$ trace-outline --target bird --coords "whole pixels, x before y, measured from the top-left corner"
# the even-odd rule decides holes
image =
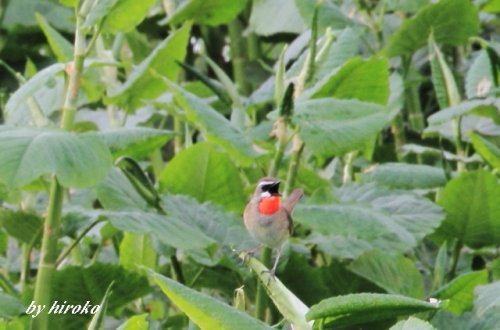
[[[289,197],[283,200],[279,191],[280,180],[272,177],[264,177],[259,180],[252,196],[245,208],[243,216],[245,226],[251,237],[256,241],[276,251],[276,259],[269,273],[274,277],[279,260],[281,256],[281,251],[283,244],[291,234],[293,229],[293,223],[291,214],[296,204],[304,194],[303,189],[299,188],[293,190]]]

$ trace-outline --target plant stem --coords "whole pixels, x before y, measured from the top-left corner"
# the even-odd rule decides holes
[[[57,179],[54,175],[51,183],[47,214],[44,225],[40,260],[38,270],[35,288],[34,298],[36,305],[49,305],[51,299],[52,279],[57,259],[57,244],[60,226],[62,208],[64,196],[64,188],[58,183]],[[72,128],[77,107],[77,103],[86,48],[85,45],[85,36],[81,28],[87,14],[93,4],[93,0],[85,0],[79,10],[76,16],[76,26],[74,50],[74,58],[73,65],[68,67],[69,81],[62,113],[61,127],[66,130],[70,130]],[[48,329],[48,313],[46,308],[39,316],[33,319],[32,325],[32,329],[41,330]]]
[[[55,270],[55,264],[57,257],[57,244],[63,200],[64,191],[55,177],[53,177],[50,190],[48,210],[47,211],[47,217],[44,224],[41,252],[35,288],[34,299],[37,305],[48,306],[50,303],[51,296],[52,276]],[[41,330],[48,329],[48,312],[42,313],[39,316],[33,319],[32,329]]]
[[[240,23],[236,17],[232,22],[228,24],[229,36],[230,40],[231,52],[231,59],[234,79],[240,90],[241,94],[248,95],[251,91],[251,87],[247,79],[245,71],[246,62],[245,55],[245,46],[242,39],[242,28]]]
[[[69,255],[73,248],[75,248],[78,244],[93,227],[98,224],[101,220],[96,220],[88,226],[74,241],[70,247],[66,249],[64,253],[62,253],[60,257],[57,259],[56,263],[56,267],[58,267],[63,260]]]
[[[304,149],[304,142],[300,139],[298,135],[293,136],[292,151],[285,185],[284,197],[288,197],[293,188],[298,171],[301,156]]]
[[[257,284],[256,300],[255,317],[258,319],[265,321],[266,311],[269,299],[263,285],[262,286],[259,280]],[[261,257],[260,259],[263,265],[267,266],[270,265],[272,257],[272,251],[270,248],[264,247],[262,251]]]
[[[448,275],[448,280],[450,281],[454,278],[458,263],[460,255],[461,250],[463,246],[463,243],[457,240],[454,245],[452,253],[452,262],[449,274]]]

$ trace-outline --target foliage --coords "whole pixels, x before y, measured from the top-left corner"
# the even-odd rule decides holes
[[[320,0],[164,0],[18,0],[0,2],[0,249],[0,329],[88,328],[151,329],[261,329],[278,328],[311,329],[497,329],[500,321],[500,202],[500,75],[498,0]],[[257,247],[245,229],[241,214],[259,178],[268,174],[282,179],[282,194],[287,195],[296,187],[303,187],[306,195],[293,212],[294,234],[284,245],[276,276],[268,273],[270,250],[263,250],[260,261],[245,252]],[[56,301],[69,305],[102,305],[97,314],[43,313],[35,317],[27,312],[30,304],[51,304]]]

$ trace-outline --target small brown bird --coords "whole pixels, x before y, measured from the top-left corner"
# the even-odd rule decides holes
[[[252,197],[244,211],[244,223],[249,233],[256,241],[265,245],[277,251],[276,259],[270,272],[273,276],[280,258],[282,245],[292,232],[293,224],[291,214],[295,205],[303,195],[303,189],[295,189],[286,200],[282,201],[279,191],[280,180],[270,177],[263,177],[259,181]]]

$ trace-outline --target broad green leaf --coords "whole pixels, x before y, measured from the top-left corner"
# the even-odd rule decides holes
[[[446,177],[443,169],[436,167],[426,165],[422,165],[399,163],[384,163],[370,168],[361,176],[361,181],[374,182],[381,185],[396,189],[429,189],[443,186],[446,182]]]
[[[423,278],[413,261],[403,256],[392,256],[380,250],[373,250],[364,253],[348,266],[349,270],[358,275],[369,280],[385,290],[389,293],[396,294],[400,294],[417,298],[424,298],[424,285]]]
[[[103,181],[102,181],[96,186],[97,198],[106,210],[122,210],[131,209],[148,210],[148,203],[143,199],[124,174],[120,170],[113,168],[108,174]]]
[[[247,314],[236,309],[224,303],[219,300],[189,288],[170,279],[151,271],[150,275],[155,282],[173,303],[181,310],[195,323],[203,330],[209,330],[218,329],[223,330],[246,329],[250,329],[254,330],[265,329],[271,330],[272,328],[259,320],[252,318]]]
[[[414,13],[421,9],[424,6],[430,3],[432,1],[428,0],[383,0],[383,4],[384,3],[386,7],[385,8],[386,11],[402,11],[410,13]]]
[[[437,329],[469,330],[473,329],[476,330],[495,330],[500,322],[500,308],[490,308],[487,312],[479,317],[475,312],[466,312],[459,316],[443,310],[441,310],[435,314],[431,320],[432,325]]]
[[[306,25],[297,8],[294,1],[286,0],[257,0],[252,2],[252,8],[249,25],[253,32],[259,35],[267,36],[279,33],[300,33],[306,30]]]
[[[488,172],[481,170],[462,173],[447,184],[439,196],[438,202],[445,210],[447,215],[445,220],[437,230],[437,236],[450,241],[455,238],[461,242],[473,248],[478,248],[487,246],[500,244],[500,203],[498,203],[500,196],[500,187],[495,176]]]
[[[255,244],[248,234],[243,224],[240,213],[225,212],[222,208],[212,204],[207,203],[201,204],[192,198],[184,196],[167,195],[163,201],[163,207],[167,212],[167,219],[178,222],[184,223],[208,236],[221,247],[227,247],[231,250],[241,251],[255,246]],[[206,264],[212,263],[220,258],[227,250],[220,249],[213,255],[203,255],[199,253],[195,256],[197,261]],[[193,244],[194,239],[192,238],[185,244]]]
[[[244,165],[249,165],[253,163],[255,158],[258,154],[253,148],[252,144],[249,138],[243,134],[240,130],[236,128],[222,115],[201,99],[172,83],[169,83],[170,87],[174,94],[176,101],[185,112],[186,120],[200,130],[208,140],[223,147],[226,151],[240,163]]]
[[[98,138],[91,135],[71,133],[58,130],[19,128],[15,129],[0,126],[0,181],[11,187],[21,187],[33,181],[42,175],[49,174],[55,174],[60,184],[66,187],[73,187],[82,188],[94,186],[106,175],[111,165],[111,157],[108,147]]]
[[[406,320],[404,320],[400,321],[390,328],[389,330],[437,330],[431,324],[425,321],[415,317],[411,317]]]
[[[15,238],[24,243],[29,244],[37,243],[40,241],[43,223],[43,219],[34,214],[4,208],[0,208],[0,224],[10,236]]]
[[[73,58],[73,48],[72,44],[68,41],[56,30],[50,26],[43,16],[38,13],[35,14],[36,19],[44,34],[48,42],[51,49],[55,55],[59,62],[70,62]]]
[[[23,313],[25,313],[27,308],[16,298],[0,291],[0,318],[12,318],[20,315]]]
[[[139,315],[135,315],[130,318],[118,328],[116,329],[119,330],[146,330],[150,329],[149,324],[149,323],[146,319],[148,316],[148,314],[141,314]]]
[[[180,219],[173,217],[168,218],[164,215],[151,212],[137,211],[128,210],[130,211],[105,211],[97,213],[107,218],[116,229],[137,234],[150,234],[164,244],[183,250],[207,250],[210,254],[216,247],[217,242],[195,227]]]
[[[496,281],[486,285],[478,286],[475,290],[475,301],[474,305],[476,313],[478,317],[483,317],[488,311],[500,309],[500,281]]]
[[[311,98],[316,98],[333,97],[337,99],[356,99],[362,101],[375,103],[383,105],[387,103],[389,95],[389,71],[387,59],[380,58],[376,58],[365,60],[358,58],[354,58],[345,63],[340,69],[325,77],[314,86],[310,92],[306,91],[304,95],[310,95]]]
[[[478,154],[493,167],[500,170],[500,139],[497,137],[492,138],[475,132],[471,132],[470,137],[471,142]]]
[[[120,1],[118,0],[101,0],[95,2],[89,12],[85,18],[85,21],[82,26],[83,29],[88,29],[100,22],[107,15],[112,11],[114,6]]]
[[[111,33],[126,32],[133,30],[146,16],[151,7],[156,3],[156,0],[144,0],[140,1],[132,0],[117,0],[113,5],[109,11],[103,10],[103,20],[102,31]]]
[[[326,326],[340,327],[348,325],[351,326],[373,321],[395,318],[401,316],[406,316],[427,311],[434,311],[439,308],[436,304],[432,304],[424,301],[399,295],[367,293],[360,293],[334,297],[326,299],[311,307],[307,317],[308,320],[317,320],[324,319]]]
[[[173,132],[168,130],[162,130],[145,127],[134,127],[132,128],[124,128],[113,130],[96,132],[95,134],[100,137],[108,146],[114,157],[117,157],[125,155],[138,158],[149,155],[151,152],[160,148],[173,136]]]
[[[69,8],[65,7],[54,1],[41,0],[37,1],[27,0],[16,0],[2,3],[2,27],[3,29],[13,33],[13,35],[19,34],[19,31],[33,31],[37,29],[37,23],[35,17],[35,13],[39,13],[45,17],[48,22],[58,30],[70,33],[74,33],[74,11]],[[24,56],[23,52],[19,52],[19,56]]]
[[[461,102],[460,104],[443,109],[428,117],[429,128],[425,131],[434,131],[440,128],[454,119],[467,115],[478,115],[491,118],[495,122],[500,123],[500,115],[498,111],[500,108],[500,102],[498,99],[490,98],[483,100],[473,100]]]
[[[337,30],[353,24],[353,22],[343,14],[339,7],[332,1],[328,0],[319,2],[315,0],[295,0],[295,4],[304,21],[311,28],[313,14],[315,7],[318,6],[318,15],[317,19],[318,29],[321,31],[329,27]]]
[[[334,191],[335,203],[310,205],[298,205],[294,213],[294,220],[307,228],[311,229],[313,234],[307,240],[315,244],[327,254],[340,258],[356,258],[364,252],[376,248],[394,253],[406,252],[413,247],[427,235],[433,232],[443,219],[441,209],[430,201],[409,192],[394,191],[371,184],[351,184]]]
[[[243,183],[240,176],[240,172],[238,168],[227,154],[208,142],[198,143],[178,153],[167,165],[159,177],[160,191],[166,191],[175,194],[181,194],[193,196],[200,202],[209,201],[223,205],[226,209],[234,211],[241,211],[244,207],[246,200]]]
[[[53,288],[52,292],[53,300],[61,304],[66,300],[65,304],[78,305],[83,305],[88,301],[90,305],[94,306],[99,304],[105,296],[110,285],[113,281],[112,293],[109,297],[107,305],[107,311],[111,313],[117,309],[122,307],[136,299],[141,297],[150,292],[151,288],[146,277],[136,272],[127,270],[120,266],[107,263],[94,263],[88,267],[74,266],[68,266],[54,273],[53,278]],[[57,328],[72,329],[81,329],[85,328],[85,324],[89,322],[93,315],[89,314],[84,315],[67,313],[68,314],[50,314],[50,320],[60,326]]]
[[[307,330],[312,328],[312,322],[307,322],[305,316],[310,309],[286,287],[277,277],[273,277],[269,274],[269,270],[255,258],[251,258],[247,261],[249,265],[258,277],[270,297],[273,301],[277,308],[287,321],[291,323],[293,329],[300,330]],[[239,255],[242,259],[246,258],[245,254]]]
[[[444,300],[449,300],[448,303],[443,306],[443,309],[451,312],[455,314],[460,315],[466,311],[472,309],[474,304],[474,290],[477,286],[486,284],[488,281],[488,272],[485,270],[481,271],[471,272],[459,276],[441,288],[432,295],[435,297]]]
[[[228,23],[232,21],[246,6],[248,0],[234,0],[230,1],[220,0],[187,0],[180,3],[172,14],[167,17],[166,23],[169,24],[176,25],[184,22],[188,20],[192,20],[198,24],[215,26]]]
[[[432,80],[438,103],[441,109],[460,104],[460,95],[454,76],[443,55],[435,41],[431,33],[429,40],[429,50],[432,73]]]
[[[391,57],[399,55],[411,55],[417,50],[425,46],[429,36],[432,32],[437,43],[454,46],[458,46],[467,42],[468,38],[475,35],[479,32],[479,21],[478,12],[475,6],[468,0],[442,0],[437,3],[428,5],[422,8],[416,15],[409,19],[406,19],[403,23],[390,38],[386,48],[386,54]]]
[[[145,235],[139,235],[131,233],[124,233],[124,236],[120,244],[119,264],[129,269],[135,269],[139,266],[143,266],[154,269],[156,260],[156,254],[152,246],[152,243],[150,237]]]
[[[44,101],[40,97],[36,97],[35,93],[45,88],[57,91],[57,93],[63,93],[63,89],[53,89],[57,87],[57,76],[64,71],[64,64],[60,63],[56,63],[38,72],[38,73],[25,83],[12,94],[6,104],[4,112],[7,123],[11,123],[15,125],[19,122],[21,124],[25,124],[30,122],[29,117],[26,112],[21,111],[23,106],[30,97],[34,97],[38,101]],[[47,117],[50,113],[56,110],[54,107],[47,109],[42,106],[42,110]],[[62,102],[63,97],[59,96]],[[48,95],[44,95],[45,99]],[[60,101],[59,105],[63,105]]]
[[[140,63],[129,75],[126,82],[110,94],[110,101],[118,104],[129,110],[134,110],[142,104],[146,100],[153,99],[161,95],[167,87],[162,82],[161,77],[165,77],[171,80],[175,80],[181,68],[176,62],[183,62],[186,55],[189,36],[191,27],[191,23],[185,23],[182,28],[174,32],[154,49],[147,58]]]
[[[364,149],[367,142],[371,141],[376,135],[388,122],[388,113],[385,108],[377,104],[361,102],[356,100],[339,100],[331,98],[326,98],[297,102],[295,108],[295,112],[293,120],[300,128],[299,134],[309,149],[316,155],[327,156],[342,155],[351,151]]]
[[[432,272],[432,283],[431,290],[433,291],[441,287],[445,281],[448,273],[449,258],[448,257],[448,244],[445,240],[441,245],[436,256],[434,263],[434,268]]]
[[[496,81],[494,68],[492,64],[487,50],[483,48],[479,53],[472,64],[467,72],[465,83],[465,87],[467,98],[471,99],[475,97],[483,97],[488,94],[491,89],[495,87],[495,81]]]

